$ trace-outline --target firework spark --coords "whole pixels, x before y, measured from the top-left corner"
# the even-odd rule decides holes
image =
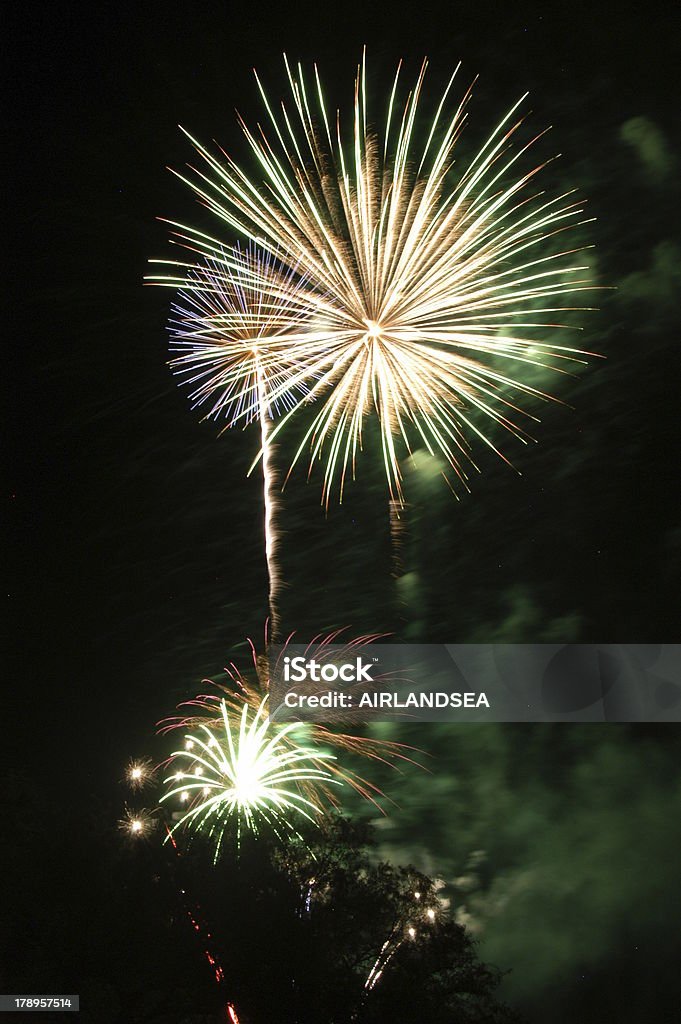
[[[296,833],[295,820],[298,815],[314,823],[320,811],[319,804],[301,793],[301,787],[339,783],[322,765],[334,757],[297,743],[294,735],[302,730],[298,722],[273,729],[266,713],[267,695],[253,714],[247,703],[242,702],[240,713],[235,715],[224,699],[219,704],[219,720],[210,727],[202,723],[186,737],[185,748],[172,752],[171,763],[182,768],[165,780],[172,787],[160,800],[179,799],[191,806],[174,827],[185,826],[205,831],[215,843],[215,860],[218,858],[226,826],[235,819],[238,846],[243,827],[256,834],[265,823],[278,834],[283,830]]]
[[[351,129],[329,113],[316,67],[311,88],[299,65],[295,72],[286,64],[292,102],[277,113],[256,76],[272,131],[241,126],[264,181],[254,180],[227,154],[216,156],[189,135],[207,168],[179,176],[224,224],[259,243],[285,264],[304,271],[311,300],[308,341],[296,345],[306,366],[299,380],[316,379],[310,393],[320,403],[292,464],[307,450],[324,464],[323,500],[327,501],[337,479],[341,497],[348,470],[354,474],[366,416],[375,409],[380,426],[383,459],[392,499],[402,503],[400,444],[410,451],[415,438],[432,453],[442,453],[464,487],[475,458],[471,444],[477,439],[504,457],[493,439],[498,424],[527,444],[524,418],[537,419],[517,404],[524,398],[549,399],[529,382],[528,366],[562,369],[583,361],[581,351],[553,342],[557,332],[568,327],[555,317],[574,307],[562,298],[592,287],[587,267],[575,257],[584,247],[561,248],[554,240],[564,230],[586,223],[572,191],[550,198],[533,181],[549,160],[523,171],[522,158],[540,136],[521,142],[520,100],[501,119],[475,156],[459,171],[456,157],[473,87],[456,103],[450,96],[459,64],[429,120],[421,121],[427,61],[400,109],[400,66],[395,76],[382,131],[370,127],[365,59],[356,77]],[[174,223],[177,242],[212,258],[220,243],[192,228]],[[282,382],[281,395],[291,394],[291,379]],[[158,276],[157,283],[177,284],[178,278]],[[295,407],[281,419],[273,434],[284,426]]]
[[[124,816],[119,822],[119,829],[131,839],[136,840],[148,839],[155,830],[157,822],[154,816],[154,812],[145,808],[134,809],[125,806]]]
[[[127,765],[125,777],[127,782],[131,789],[135,790],[139,790],[150,784],[154,777],[156,769],[151,758],[147,757],[139,759],[131,759]]]

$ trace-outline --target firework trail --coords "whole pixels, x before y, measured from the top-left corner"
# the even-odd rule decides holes
[[[192,904],[186,889],[178,886],[178,892],[187,917],[199,944],[203,955],[213,974],[216,983],[223,991],[226,983],[225,971],[213,946],[214,938],[204,920],[203,925],[199,919],[203,917],[201,909],[195,902]],[[177,862],[181,859],[181,853],[169,827],[165,824],[166,840],[170,843]],[[239,1024],[239,1020],[234,1003],[226,1002],[227,1018],[235,1024]]]
[[[425,906],[422,901],[422,893],[416,890],[413,894],[415,904],[414,911],[410,916],[410,921],[402,919],[395,923],[383,944],[368,974],[364,984],[365,998],[380,980],[384,973],[389,963],[405,942],[415,940],[419,934],[415,924],[416,920],[423,926],[433,926],[437,918],[437,912],[434,906]]]
[[[183,277],[157,278],[157,283],[181,284],[170,318],[172,368],[191,389],[192,406],[206,408],[205,418],[224,419],[227,429],[238,423],[245,427],[256,420],[260,426],[264,511],[264,528],[271,638],[276,641],[279,630],[278,602],[281,585],[278,563],[277,484],[271,440],[272,422],[276,416],[294,407],[308,392],[310,375],[301,349],[311,347],[311,332],[302,333],[309,318],[310,299],[306,297],[305,280],[293,270],[283,265],[251,243],[244,249],[223,250],[200,264],[184,266]]]
[[[216,954],[212,950],[213,936],[204,923],[200,924],[201,910],[196,904],[192,907],[186,889],[178,886],[178,893],[190,924],[201,946],[202,952],[213,973],[217,985],[223,987],[225,982],[225,973]],[[145,808],[133,809],[125,805],[124,817],[119,821],[119,829],[132,841],[137,842],[148,839],[155,833],[158,825],[158,809],[151,811]],[[151,758],[144,757],[139,759],[130,759],[126,769],[126,781],[133,791],[146,787],[154,781],[157,768]],[[170,842],[176,859],[180,858],[181,854],[167,824],[163,823],[167,838]],[[238,1017],[234,1005],[229,1001],[225,1006],[230,1020],[238,1024]]]
[[[393,499],[389,500],[389,517],[393,556],[393,564],[392,566],[393,576],[397,578],[403,575],[404,571],[404,564],[402,551],[404,543],[405,525],[405,505]]]
[[[276,557],[277,534],[275,520],[277,498],[275,492],[275,472],[273,466],[270,438],[271,411],[267,396],[266,380],[260,362],[257,362],[256,369],[260,415],[263,487],[265,549],[269,583],[268,604],[270,614],[269,623],[272,640],[276,642],[279,631],[278,598],[281,584]]]
[[[404,550],[407,531],[406,526],[407,506],[404,501],[398,501],[391,498],[388,504],[389,524],[391,548],[391,564],[392,576],[395,581],[399,581],[405,574],[405,557]],[[404,626],[407,622],[405,596],[397,590],[396,595],[395,611],[397,619]]]
[[[411,452],[413,439],[445,457],[461,484],[467,487],[469,465],[476,469],[471,442],[480,441],[506,460],[493,437],[498,425],[526,444],[530,439],[523,420],[537,418],[521,407],[521,400],[550,398],[530,383],[532,366],[566,372],[587,354],[553,341],[568,326],[559,315],[577,307],[564,299],[593,286],[587,268],[575,258],[583,246],[560,247],[555,240],[565,230],[586,223],[572,191],[550,197],[533,183],[548,161],[524,170],[522,161],[539,136],[521,142],[520,99],[501,119],[477,153],[460,169],[457,159],[472,86],[458,102],[450,100],[458,66],[428,120],[421,120],[427,61],[403,104],[399,101],[401,64],[395,77],[382,130],[371,127],[365,59],[357,71],[351,130],[338,113],[334,130],[316,67],[311,87],[299,65],[295,72],[286,61],[291,100],[276,111],[256,76],[270,129],[242,127],[263,181],[251,178],[241,165],[222,151],[216,156],[189,135],[205,166],[180,177],[221,221],[305,275],[309,301],[309,340],[300,339],[300,382],[307,381],[317,409],[292,464],[307,450],[324,464],[323,501],[328,502],[336,480],[340,493],[362,447],[364,421],[373,408],[380,424],[382,455],[392,500],[403,503],[398,446]],[[177,241],[210,259],[220,250],[219,242],[191,228],[174,223]],[[299,403],[281,418],[271,436],[277,436]],[[285,381],[281,393],[290,395],[291,380]]]

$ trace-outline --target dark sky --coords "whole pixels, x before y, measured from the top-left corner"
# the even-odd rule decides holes
[[[671,5],[452,3],[307,5],[206,3],[13,4],[4,43],[8,71],[4,123],[9,152],[7,283],[10,302],[4,330],[11,446],[4,502],[9,513],[11,554],[7,593],[14,653],[7,678],[7,715],[23,738],[23,768],[41,773],[49,793],[74,784],[74,801],[98,801],[128,755],[144,749],[156,721],[263,626],[265,577],[260,548],[258,481],[244,479],[253,451],[250,434],[216,438],[215,427],[200,423],[167,372],[165,328],[169,295],[141,286],[148,258],[167,255],[166,230],[155,217],[205,218],[165,166],[181,167],[191,154],[177,124],[240,155],[244,151],[233,110],[258,117],[253,65],[275,91],[284,85],[280,54],[319,64],[331,98],[347,105],[361,47],[367,43],[373,89],[384,89],[400,56],[415,73],[423,55],[430,56],[437,86],[461,58],[466,80],[480,74],[470,131],[475,142],[509,104],[529,88],[533,124],[554,126],[553,148],[562,152],[557,182],[575,184],[590,198],[600,280],[619,289],[605,294],[587,329],[588,347],[608,356],[563,395],[575,409],[551,408],[520,478],[490,461],[472,496],[454,503],[447,492],[415,500],[409,558],[425,585],[413,614],[423,638],[433,641],[565,639],[591,641],[671,641],[677,639],[680,532],[678,520],[679,380],[678,103],[679,26]],[[398,629],[386,602],[389,544],[378,477],[368,464],[344,506],[325,519],[318,503],[319,482],[294,481],[287,503],[285,623],[303,634],[345,625],[356,632]]]

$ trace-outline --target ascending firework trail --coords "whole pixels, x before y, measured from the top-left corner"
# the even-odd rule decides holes
[[[260,426],[263,488],[265,550],[268,575],[269,639],[278,640],[280,575],[278,566],[277,485],[271,437],[273,420],[281,411],[289,410],[309,391],[303,353],[312,346],[311,332],[304,332],[309,315],[309,300],[305,294],[305,281],[294,270],[288,269],[252,244],[245,249],[224,249],[199,264],[185,267],[185,277],[173,307],[170,321],[172,358],[171,366],[192,389],[191,396],[194,407],[206,407],[205,418],[224,419],[226,428],[258,422]],[[157,282],[177,284],[176,277],[158,278]]]

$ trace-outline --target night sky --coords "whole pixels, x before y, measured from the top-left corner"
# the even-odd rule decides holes
[[[672,642],[678,639],[678,579],[681,560],[678,483],[681,259],[678,112],[679,20],[669,7],[455,3],[313,5],[125,2],[100,6],[14,4],[6,37],[5,139],[9,149],[7,284],[10,302],[4,330],[10,456],[4,500],[9,526],[7,596],[10,647],[3,696],[7,792],[21,838],[13,859],[15,913],[24,890],[27,913],[59,917],[70,885],[75,904],[83,899],[75,869],[66,888],[53,884],[84,833],[108,836],[126,796],[119,782],[130,755],[164,753],[154,724],[232,659],[246,657],[246,637],[261,638],[266,609],[259,480],[245,476],[259,443],[251,431],[222,434],[192,411],[167,368],[168,292],[141,286],[150,258],[170,255],[162,216],[208,225],[210,218],[165,167],[181,168],[193,155],[177,124],[245,159],[235,108],[253,122],[260,115],[253,66],[276,97],[285,89],[281,53],[320,66],[330,105],[350,106],[355,67],[366,43],[373,95],[388,90],[400,56],[413,77],[428,54],[436,92],[461,58],[465,83],[480,74],[462,146],[481,144],[502,113],[528,89],[533,127],[554,126],[542,152],[563,154],[549,173],[555,190],[576,186],[589,199],[600,309],[584,316],[580,346],[606,356],[559,390],[563,403],[543,407],[537,447],[509,452],[519,475],[489,454],[469,494],[458,500],[426,470],[407,472],[408,527],[403,554],[410,579],[395,598],[382,472],[369,447],[342,507],[320,508],[320,473],[295,475],[283,499],[284,626],[304,638],[339,627],[430,642]],[[679,1008],[678,872],[681,728],[609,727],[433,727],[402,736],[435,755],[433,773],[399,778],[393,789],[398,805],[380,834],[388,855],[444,877],[481,943],[481,955],[509,972],[503,996],[533,1022],[674,1020]],[[16,991],[10,964],[0,975],[2,991]],[[61,990],[78,991],[78,977],[68,977]]]

